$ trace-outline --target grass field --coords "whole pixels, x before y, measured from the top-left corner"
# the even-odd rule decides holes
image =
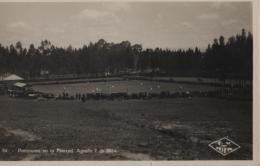
[[[68,94],[71,95],[75,95],[75,93],[92,93],[99,92],[106,93],[125,92],[129,93],[148,92],[156,92],[158,93],[162,91],[178,92],[182,91],[195,90],[214,90],[215,88],[216,87],[206,85],[190,84],[167,83],[163,82],[151,81],[141,81],[133,80],[131,81],[122,81],[100,82],[79,83],[73,84],[66,84],[44,85],[36,85],[35,84],[34,89],[38,91],[45,92],[53,93],[57,95],[62,93],[65,89]]]
[[[42,101],[10,98],[6,96],[0,96],[0,147],[10,149],[24,148],[25,149],[54,149],[59,148],[68,149],[75,148],[85,149],[92,148],[106,149],[109,148],[116,149],[117,153],[97,153],[81,154],[49,153],[43,154],[10,152],[6,153],[0,153],[0,160],[151,160],[176,160],[217,159],[221,160],[226,159],[252,159],[252,103],[248,101],[235,101],[209,98],[173,99],[155,99],[147,100],[97,101],[91,100],[84,103],[77,101],[50,100]],[[226,156],[222,156],[207,146],[209,143],[226,136],[241,146],[239,150]],[[157,129],[158,126],[171,132],[163,132]]]

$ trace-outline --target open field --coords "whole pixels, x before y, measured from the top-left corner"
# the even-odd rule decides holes
[[[203,91],[208,90],[212,90],[216,89],[216,87],[207,85],[191,84],[168,83],[164,82],[152,81],[141,81],[133,80],[131,81],[120,81],[98,82],[77,83],[73,84],[65,84],[43,85],[34,85],[34,89],[38,91],[45,92],[53,93],[57,95],[62,93],[65,89],[67,94],[71,95],[75,95],[75,93],[92,93],[96,92],[107,93],[126,92],[132,94],[130,93],[147,92],[153,92],[158,93],[162,91],[179,92],[195,90],[199,90]]]
[[[84,149],[105,149],[109,148],[116,149],[117,153],[96,153],[80,154],[76,153],[72,154],[56,153],[51,154],[23,153],[10,152],[6,153],[0,153],[0,160],[151,160],[170,160],[217,159],[221,160],[226,159],[252,159],[252,103],[248,101],[235,101],[210,98],[195,98],[187,99],[183,98],[171,99],[157,99],[147,100],[97,101],[91,100],[84,103],[77,101],[52,100],[42,101],[10,98],[6,96],[0,96],[0,147],[13,150],[18,148],[29,149],[54,149],[58,148],[67,149],[77,148]],[[226,136],[241,146],[239,150],[224,157],[208,147],[209,143]]]

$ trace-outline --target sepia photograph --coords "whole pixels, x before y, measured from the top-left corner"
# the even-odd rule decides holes
[[[257,38],[253,32],[253,1],[205,1],[201,2],[151,1],[138,2],[99,1],[95,2],[0,2],[0,161],[189,161],[238,160],[253,161],[253,130],[254,126],[253,121],[253,56],[253,39]]]

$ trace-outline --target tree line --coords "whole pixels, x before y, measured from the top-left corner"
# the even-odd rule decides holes
[[[182,49],[174,50],[158,48],[152,49],[143,49],[141,44],[132,44],[128,41],[123,41],[120,43],[111,43],[101,39],[95,43],[90,43],[80,48],[73,48],[71,45],[66,48],[54,46],[49,40],[43,40],[37,48],[32,44],[27,48],[23,48],[22,43],[19,41],[6,47],[0,44],[0,73],[15,73],[26,78],[35,78],[41,76],[42,71],[48,71],[49,74],[88,74],[92,75],[106,73],[114,75],[122,73],[125,74],[133,73],[138,74],[149,74],[153,76],[157,75],[172,76],[202,76],[213,77],[223,79],[227,78],[252,79],[253,43],[253,38],[251,33],[247,32],[243,29],[241,33],[231,37],[226,41],[223,36],[214,39],[212,44],[209,44],[206,50],[202,51],[197,47],[184,50]]]

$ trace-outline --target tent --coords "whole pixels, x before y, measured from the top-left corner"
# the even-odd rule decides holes
[[[32,90],[31,85],[24,83],[20,82],[16,82],[16,84],[15,82],[9,90],[10,91],[15,92],[13,93],[19,92],[17,93],[23,94],[27,91],[28,91]]]
[[[12,85],[20,88],[23,88],[29,85],[26,84],[21,82],[17,82]]]
[[[3,81],[14,81],[25,80],[17,75],[13,74],[8,76],[4,78],[3,77]]]

